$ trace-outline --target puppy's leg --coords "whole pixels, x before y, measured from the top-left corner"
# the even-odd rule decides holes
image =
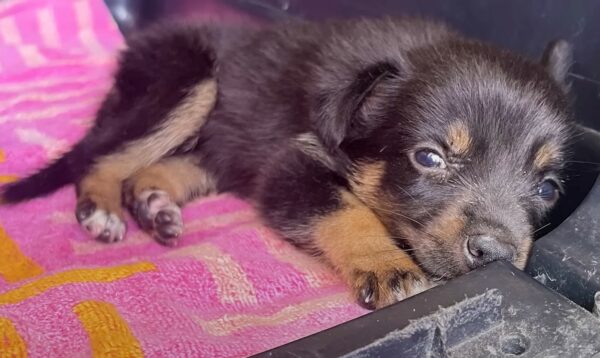
[[[372,211],[350,193],[342,189],[338,193],[341,206],[336,210],[314,218],[312,236],[317,248],[322,251],[325,258],[334,265],[351,286],[361,303],[367,308],[379,308],[393,303],[420,292],[428,287],[428,280],[410,256],[396,246],[386,229]]]
[[[214,180],[199,166],[199,156],[191,154],[166,158],[152,165],[141,170],[128,179],[125,186],[125,197],[127,205],[140,227],[149,232],[161,243],[170,246],[176,244],[178,238],[183,231],[183,224],[180,206],[195,197],[207,195],[215,191]]]
[[[288,155],[284,163],[280,162],[269,173],[259,195],[259,205],[262,213],[271,226],[277,229],[291,242],[321,256],[334,267],[349,284],[360,303],[367,308],[380,308],[419,292],[429,287],[427,278],[410,256],[396,246],[393,239],[376,215],[356,197],[343,186],[343,181],[325,165],[303,155]]]
[[[106,242],[114,242],[122,240],[126,231],[126,227],[121,206],[121,184],[122,178],[116,166],[112,167],[110,162],[104,162],[104,166],[98,166],[89,174],[80,181],[77,186],[77,192],[78,200],[76,210],[76,216],[81,226],[97,239]]]
[[[137,139],[124,142],[109,154],[96,158],[95,163],[88,172],[78,183],[78,203],[76,211],[76,216],[83,227],[95,237],[103,241],[112,242],[121,240],[125,232],[125,226],[121,210],[121,190],[122,182],[141,169],[156,162],[181,146],[195,134],[211,111],[215,102],[216,94],[216,82],[211,79],[200,82],[190,89],[188,95],[169,112],[159,125],[144,135]]]

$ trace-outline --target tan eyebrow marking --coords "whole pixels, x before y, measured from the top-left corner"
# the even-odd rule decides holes
[[[455,153],[459,154],[463,154],[469,151],[472,142],[471,137],[469,131],[467,127],[463,122],[457,121],[450,125],[447,136],[449,145],[451,150]]]
[[[537,151],[534,157],[533,164],[536,169],[541,169],[547,166],[557,159],[560,155],[559,149],[556,145],[549,143],[544,143]]]

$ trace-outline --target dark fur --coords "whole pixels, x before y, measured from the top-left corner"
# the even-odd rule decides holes
[[[546,67],[489,45],[466,39],[438,23],[388,19],[322,23],[295,23],[259,29],[242,29],[205,26],[156,29],[134,40],[123,55],[114,88],[99,112],[96,126],[73,151],[48,169],[6,188],[2,199],[11,203],[48,193],[69,182],[76,182],[95,159],[151,132],[186,94],[186,88],[210,76],[218,80],[218,101],[206,123],[197,135],[198,143],[193,151],[202,158],[202,167],[215,178],[219,192],[232,192],[255,203],[268,224],[293,243],[319,254],[323,253],[312,234],[313,223],[345,207],[340,192],[353,189],[358,198],[375,212],[390,233],[430,277],[449,278],[474,268],[464,258],[464,239],[476,235],[489,235],[514,248],[514,255],[502,258],[524,264],[534,227],[551,206],[536,195],[537,185],[547,176],[559,178],[569,131],[566,75],[570,59],[564,43],[549,48],[543,60]],[[450,167],[443,175],[418,168],[410,156],[421,146],[439,148]],[[383,163],[385,171],[368,197],[355,191],[354,177],[367,163]],[[469,142],[464,153],[452,153],[446,130],[458,121],[468,130]],[[533,168],[533,159],[542,145],[550,143],[556,157],[543,168]],[[314,139],[308,145],[297,137],[304,135]]]

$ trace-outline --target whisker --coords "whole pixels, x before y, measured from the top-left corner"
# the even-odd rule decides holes
[[[547,227],[551,225],[551,224],[549,221],[548,223],[540,227],[532,232],[532,235]]]
[[[411,194],[408,191],[398,184],[394,185],[401,190],[413,201],[418,203],[418,200]],[[430,211],[431,210],[425,209],[425,213],[429,218],[433,218],[433,216]]]
[[[431,237],[437,241],[443,241],[443,239],[426,231],[424,228],[427,227],[422,223],[417,220],[407,216],[401,213],[381,208],[377,208],[377,211],[378,210],[389,213],[389,214],[398,216],[404,218],[417,224],[421,226],[424,229],[416,228],[414,229],[422,233]]]

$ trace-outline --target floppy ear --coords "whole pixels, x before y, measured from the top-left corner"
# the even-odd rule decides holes
[[[389,102],[390,97],[396,93],[392,88],[395,87],[392,80],[399,74],[395,66],[384,62],[369,66],[357,74],[355,78],[340,90],[332,90],[328,93],[323,93],[318,101],[314,112],[315,128],[325,145],[332,150],[338,148],[342,142],[355,140],[366,137],[382,123],[383,117],[376,114]]]
[[[554,80],[555,80],[566,94],[570,88],[570,82],[568,78],[569,71],[573,63],[573,49],[571,44],[564,40],[557,40],[549,43],[547,46],[542,57],[541,63]]]

